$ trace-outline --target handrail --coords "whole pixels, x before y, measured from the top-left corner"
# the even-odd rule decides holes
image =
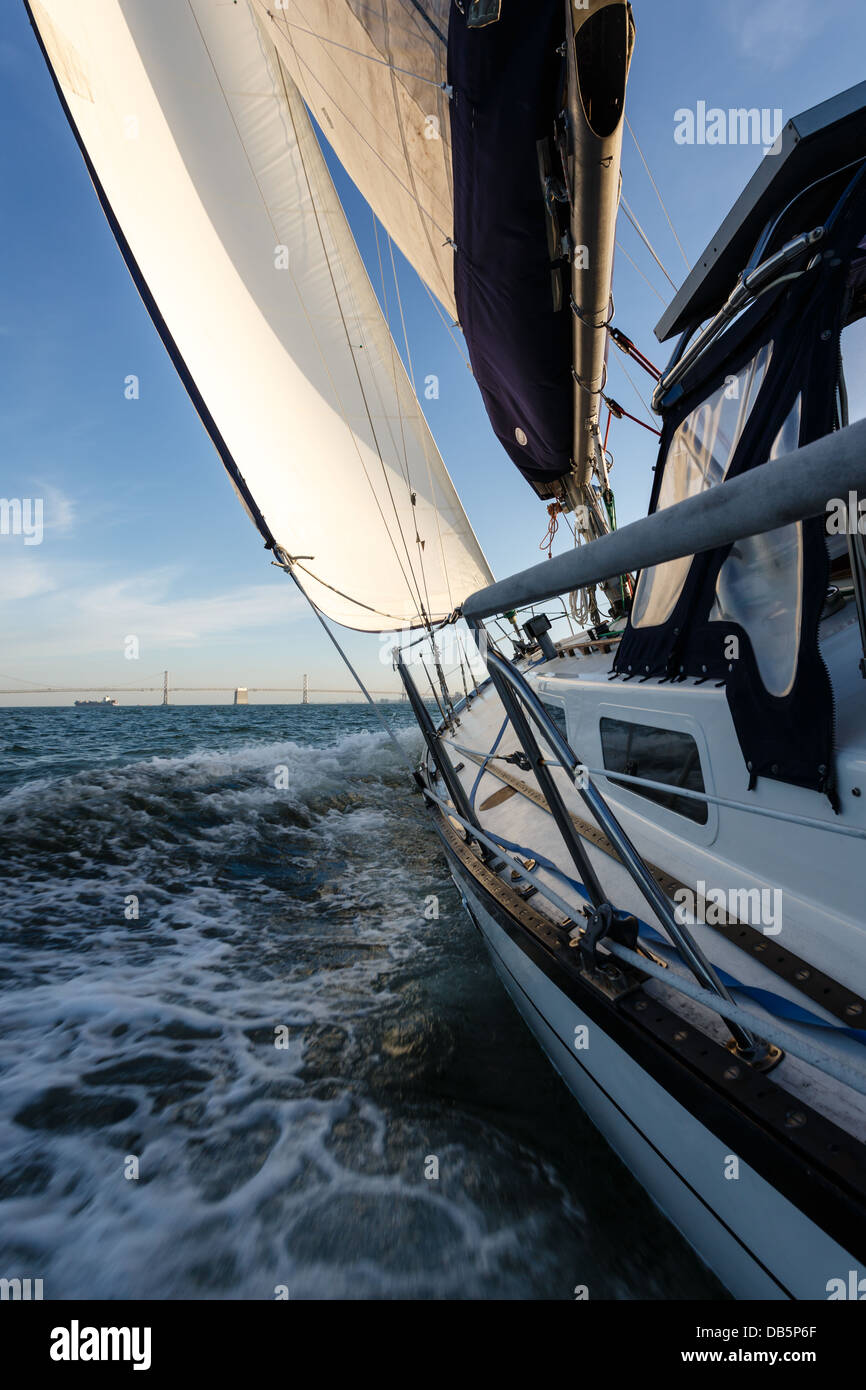
[[[823,513],[831,497],[846,497],[850,491],[866,493],[866,420],[862,420],[696,495],[654,513],[587,544],[547,560],[473,593],[462,605],[462,616],[472,624],[495,614],[550,599],[576,588],[589,586],[618,575],[709,550]]]
[[[653,410],[659,410],[667,393],[679,382],[729,323],[740,314],[746,306],[777,282],[774,277],[813,247],[824,236],[824,227],[817,227],[809,232],[798,235],[756,267],[741,274],[733,290],[723,306],[689,347],[663,373],[654,390],[652,400]]]
[[[547,741],[599,827],[616,850],[623,865],[668,934],[683,960],[701,985],[709,990],[723,1003],[735,1007],[733,999],[712,965],[683,924],[677,921],[670,902],[655,880],[635,847],[598,790],[586,775],[586,768],[548,714],[543,704],[523,675],[501,654],[489,647],[485,656],[497,691],[508,709],[503,683],[529,713]],[[720,1007],[719,1012],[734,1036],[738,1052],[747,1060],[760,1062],[766,1059],[768,1050],[766,1042],[745,1031],[727,1017]],[[525,745],[524,750],[532,761],[532,749]]]
[[[681,786],[623,773],[607,768],[587,768],[586,773],[642,790],[650,790],[697,801],[804,827],[832,833],[852,838],[866,839],[866,827],[839,825],[833,820],[824,820],[774,808],[756,805]],[[467,751],[454,744],[458,751]]]
[[[846,837],[866,840],[866,827],[839,825],[835,820],[821,819],[732,799],[678,785],[618,772],[608,768],[583,767],[585,774],[634,787],[636,791],[656,791],[671,796],[687,798],[707,805],[714,805],[733,810]],[[451,748],[480,762],[484,760],[508,761],[508,755],[491,755],[452,741]],[[552,761],[547,766],[557,767],[562,765]]]

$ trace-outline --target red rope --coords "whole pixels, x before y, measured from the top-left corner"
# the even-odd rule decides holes
[[[559,526],[559,513],[565,509],[559,502],[551,502],[547,508],[549,520],[547,531],[539,546],[542,551],[547,550],[548,559],[552,559],[552,548]]]
[[[636,416],[627,411],[623,410],[624,417],[629,419],[660,438],[661,436],[661,431],[646,423]]]
[[[610,335],[616,345],[628,356],[632,357],[638,365],[657,380],[661,378],[661,373],[641,350],[619,329],[609,328]]]
[[[653,433],[659,438],[661,435],[661,431],[648,424],[627,410],[614,400],[602,394],[602,398],[613,416],[618,419],[627,418]]]

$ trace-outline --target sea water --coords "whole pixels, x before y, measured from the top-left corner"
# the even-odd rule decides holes
[[[677,1299],[725,1296],[600,1138],[541,1054],[498,983],[452,882],[412,780],[367,707],[348,705],[3,710],[0,723],[0,1278],[41,1279],[44,1299],[502,1298]],[[421,744],[405,705],[381,706],[413,756]]]

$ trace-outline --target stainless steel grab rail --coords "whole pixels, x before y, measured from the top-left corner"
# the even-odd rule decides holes
[[[564,593],[625,573],[708,550],[825,512],[831,498],[847,498],[850,491],[866,494],[866,420],[860,420],[794,451],[640,519],[583,546],[567,551],[475,592],[461,606],[462,617],[472,624],[492,615],[555,598]]]

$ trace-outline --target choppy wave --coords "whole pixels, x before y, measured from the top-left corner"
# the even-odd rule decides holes
[[[365,715],[328,708],[320,713],[173,710],[169,731],[147,712],[123,711],[124,733],[104,725],[85,750],[57,735],[67,711],[5,712],[3,738],[19,759],[19,770],[0,800],[2,923],[0,1055],[0,1275],[43,1278],[46,1298],[272,1298],[283,1285],[292,1297],[568,1297],[581,1282],[597,1297],[713,1296],[719,1292],[601,1143],[540,1058],[487,967],[398,757]],[[439,919],[424,918],[428,894],[439,899]],[[291,739],[273,736],[293,720]]]

